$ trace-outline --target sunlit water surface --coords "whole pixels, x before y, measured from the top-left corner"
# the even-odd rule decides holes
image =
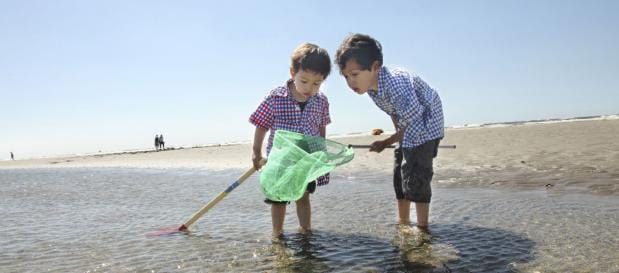
[[[529,191],[444,188],[434,188],[430,235],[395,225],[395,203],[390,179],[377,174],[359,174],[355,177],[343,177],[334,172],[331,184],[318,188],[312,199],[314,233],[308,236],[296,233],[297,222],[294,205],[289,206],[283,239],[274,243],[271,239],[270,209],[263,202],[256,175],[231,193],[192,227],[190,232],[148,238],[145,234],[164,227],[179,225],[242,174],[243,170],[212,172],[200,170],[100,169],[77,169],[0,170],[0,272],[323,272],[619,272],[619,200],[615,197],[558,193],[551,191]]]

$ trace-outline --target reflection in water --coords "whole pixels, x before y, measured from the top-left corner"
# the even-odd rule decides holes
[[[398,224],[396,228],[395,236],[392,243],[399,249],[400,258],[407,269],[414,269],[421,272],[433,269],[445,269],[449,268],[444,264],[449,260],[448,256],[443,257],[439,253],[435,253],[432,241],[432,236],[429,230],[422,230],[412,226]]]
[[[284,235],[272,240],[272,250],[275,257],[273,267],[277,272],[324,272],[332,270],[327,264],[328,260],[322,257],[323,250],[320,245],[319,235],[312,233],[300,234]]]
[[[532,259],[533,242],[509,232],[493,229],[454,225],[438,225],[427,231],[408,226],[395,225],[392,241],[368,235],[347,234],[319,231],[307,235],[297,234],[287,234],[273,241],[271,249],[273,268],[278,272],[447,272],[476,272],[514,272],[514,263],[523,263]]]

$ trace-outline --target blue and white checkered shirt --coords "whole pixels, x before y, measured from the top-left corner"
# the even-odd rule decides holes
[[[384,66],[379,70],[378,87],[378,91],[367,92],[378,107],[389,115],[393,117],[397,124],[398,130],[403,129],[405,130],[403,138],[400,145],[405,148],[416,147],[428,141],[444,137],[444,124],[442,106],[441,100],[437,92],[419,77],[415,75],[410,74],[406,71],[398,69],[390,69]]]

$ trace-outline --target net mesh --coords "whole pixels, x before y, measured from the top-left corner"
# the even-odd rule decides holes
[[[263,168],[260,177],[260,182],[262,191],[267,198],[274,201],[295,201],[301,198],[306,190],[307,185],[321,176],[326,174],[333,170],[337,166],[347,163],[353,159],[354,153],[352,149],[343,144],[320,137],[305,135],[298,133],[277,129],[267,163]]]

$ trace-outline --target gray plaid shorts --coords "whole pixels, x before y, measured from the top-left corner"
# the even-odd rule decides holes
[[[429,203],[432,195],[431,186],[431,182],[433,175],[433,160],[437,155],[440,139],[436,139],[427,142],[419,146],[411,148],[403,148],[399,147],[395,149],[394,154],[395,159],[394,170],[394,177],[393,182],[397,200],[405,199],[414,202]]]

